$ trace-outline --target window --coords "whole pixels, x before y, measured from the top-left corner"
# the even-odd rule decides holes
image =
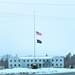
[[[39,67],[41,67],[41,64],[39,64]]]
[[[37,60],[34,61],[37,62]]]
[[[33,65],[34,64],[31,64],[31,68]]]
[[[58,66],[58,64],[55,65]]]
[[[20,66],[20,65],[21,64],[17,65]]]
[[[62,64],[59,65],[62,66]]]
[[[50,60],[47,59],[46,61],[48,62]]]
[[[62,61],[62,59],[59,60]]]
[[[16,66],[16,64],[13,65]]]
[[[12,64],[9,65],[12,66]]]
[[[12,60],[9,61],[12,62]]]
[[[58,59],[55,60],[58,61]]]
[[[51,65],[54,66],[54,64]]]
[[[52,58],[52,63],[54,61]]]
[[[29,64],[26,65],[29,66]]]
[[[41,62],[41,60],[38,61]]]
[[[30,61],[33,62],[33,60]]]
[[[13,61],[16,62],[16,60]]]
[[[42,61],[45,62],[45,60]]]
[[[21,61],[19,60],[18,60],[19,62]]]
[[[29,62],[29,60],[26,61]]]
[[[25,60],[24,61],[25,63]]]
[[[43,64],[43,68],[45,65],[46,64]]]

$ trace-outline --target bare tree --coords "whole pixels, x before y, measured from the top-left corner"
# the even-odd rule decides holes
[[[9,54],[5,54],[7,55],[3,55],[1,58],[0,62],[0,66],[5,66],[3,67],[8,68],[8,59],[12,56]]]

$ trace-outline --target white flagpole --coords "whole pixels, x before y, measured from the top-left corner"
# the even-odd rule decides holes
[[[36,52],[35,51],[36,47],[35,46],[35,10],[34,12],[34,64],[35,62]]]
[[[36,54],[36,39],[35,34],[36,30],[35,32],[36,28],[35,30],[35,10],[34,13],[34,60],[33,69],[37,69],[38,67],[36,63],[35,64]]]

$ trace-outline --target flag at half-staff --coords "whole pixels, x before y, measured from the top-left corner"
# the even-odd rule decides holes
[[[42,36],[42,33],[37,31],[36,30],[36,35]],[[43,42],[41,40],[37,39],[37,43],[41,44]]]
[[[37,31],[36,32],[37,35],[42,36],[42,33]]]
[[[37,38],[37,43],[42,44],[42,41],[38,39]]]

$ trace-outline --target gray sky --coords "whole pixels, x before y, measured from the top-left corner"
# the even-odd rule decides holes
[[[22,56],[32,55],[34,54],[34,10],[35,12],[35,27],[36,31],[38,31],[42,33],[42,36],[38,36],[36,35],[35,37],[41,40],[42,42],[42,44],[40,44],[36,43],[36,55],[43,56],[47,53],[50,56],[57,56],[55,55],[63,56],[69,53],[70,51],[73,54],[75,54],[75,0],[0,0],[0,55],[10,54],[13,55],[19,54],[17,55]]]

